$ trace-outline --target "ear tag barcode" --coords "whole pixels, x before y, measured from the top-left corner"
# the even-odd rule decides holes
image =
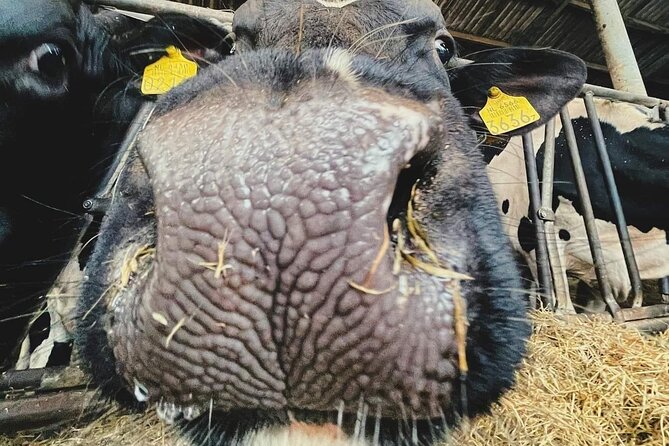
[[[141,87],[141,92],[146,95],[153,94],[163,94],[167,92],[184,81],[196,75],[198,68],[197,63],[189,60],[184,57],[179,49],[173,46],[166,47],[167,55],[162,57],[157,61],[145,67]]]
[[[541,117],[526,97],[518,96],[511,96],[504,93],[497,87],[492,87],[488,92],[488,98],[486,104],[479,112],[481,118],[492,135],[500,135],[521,128],[539,120]]]

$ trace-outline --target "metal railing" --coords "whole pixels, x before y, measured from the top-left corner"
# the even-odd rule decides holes
[[[649,114],[658,117],[662,111],[665,120],[669,122],[669,102],[660,99],[641,96],[586,84],[580,95],[585,105],[599,159],[603,168],[602,173],[608,194],[623,255],[631,286],[631,291],[626,304],[630,308],[622,308],[613,295],[603,252],[577,142],[568,109],[564,107],[559,114],[570,158],[576,188],[599,288],[611,316],[615,320],[644,330],[661,330],[669,327],[669,304],[643,306],[644,302],[640,272],[637,264],[619,194],[594,101],[594,96],[650,107]],[[537,242],[536,256],[538,285],[546,308],[573,313],[573,306],[569,292],[569,284],[565,282],[566,272],[557,251],[555,228],[555,216],[552,209],[553,191],[553,171],[555,163],[555,117],[546,124],[542,184],[540,184],[531,134],[523,135],[523,143],[530,204]],[[669,278],[660,279],[661,294],[669,291]]]

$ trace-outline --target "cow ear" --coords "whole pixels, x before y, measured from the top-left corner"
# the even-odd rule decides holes
[[[232,25],[235,38],[235,52],[241,52],[248,51],[255,48],[258,34],[263,25],[264,21],[259,20],[263,17],[264,5],[255,0],[249,0],[245,2],[235,11]]]
[[[172,45],[188,53],[198,61],[207,65],[218,61],[230,53],[232,42],[227,35],[229,31],[225,26],[216,22],[177,13],[165,13],[151,19],[142,25],[131,35],[123,41],[122,45],[128,54],[132,55],[133,62],[140,64],[142,69],[146,65],[154,61],[156,56],[163,57],[165,48]],[[150,50],[155,51],[148,57]]]
[[[581,59],[571,54],[557,50],[520,48],[508,48],[478,53],[473,63],[456,67],[449,70],[449,77],[452,92],[460,101],[469,117],[471,126],[477,130],[485,128],[479,113],[486,103],[489,89],[494,86],[510,96],[521,96],[527,98],[540,116],[540,120],[507,134],[512,135],[524,133],[543,124],[559,112],[561,108],[578,94],[587,78],[587,68]]]

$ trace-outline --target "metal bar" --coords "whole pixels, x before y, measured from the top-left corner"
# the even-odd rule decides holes
[[[621,312],[626,322],[637,320],[654,318],[661,317],[669,317],[669,304],[659,304],[655,305],[637,308],[629,308],[621,309]]]
[[[553,290],[548,256],[548,252],[544,222],[538,214],[541,203],[537,168],[531,133],[524,133],[522,137],[530,201],[533,222],[535,226],[535,231],[537,244],[536,251],[536,258],[540,291],[542,294],[542,301],[545,308],[552,310],[554,309],[553,294]]]
[[[567,106],[560,111],[560,115],[567,144],[571,158],[573,171],[576,185],[583,213],[583,217],[585,225],[596,274],[604,300],[616,321],[623,322],[622,316],[619,312],[620,308],[612,294],[604,259],[588,189],[574,132]]]
[[[662,302],[669,303],[669,276],[659,279],[658,285],[660,292]],[[661,106],[664,121],[669,124],[669,106]],[[669,244],[669,237],[667,237],[667,244]]]
[[[623,18],[616,0],[589,0],[591,5],[594,19],[613,85],[617,89],[647,96],[646,90],[627,31]]]
[[[624,322],[622,325],[628,328],[635,329],[644,332],[661,332],[669,329],[669,317],[658,317],[660,318],[646,319],[642,319]],[[579,314],[560,315],[559,318],[568,321],[600,321],[605,322],[612,321],[612,317],[607,313],[603,313],[587,314],[583,313]]]
[[[553,117],[545,124],[544,149],[544,160],[542,173],[541,196],[541,203],[544,208],[552,209],[553,191],[554,168],[555,150],[555,117]]]
[[[85,415],[99,412],[104,405],[100,403],[99,392],[93,390],[77,389],[13,399],[7,399],[0,401],[0,433],[11,433],[31,429],[41,429],[58,425],[78,419]]]
[[[596,97],[602,97],[614,100],[633,103],[651,108],[659,105],[659,106],[664,108],[669,107],[669,101],[663,99],[617,90],[590,84],[584,84],[581,93],[582,96],[591,91]]]
[[[35,369],[17,370],[9,370],[0,374],[0,392],[15,391],[38,390],[58,390],[66,388],[80,387],[88,384],[89,378],[81,368],[75,365],[58,366]]]
[[[155,109],[155,102],[147,99],[140,107],[128,128],[124,137],[117,151],[113,162],[104,178],[101,182],[95,195],[83,201],[82,206],[87,213],[83,216],[83,221],[75,247],[80,248],[71,250],[70,259],[63,269],[67,269],[70,264],[74,263],[78,269],[78,265],[83,239],[94,220],[93,213],[97,210],[104,213],[110,202],[113,195],[113,191],[117,181],[121,174],[131,153],[139,133],[145,126],[153,113]],[[55,281],[47,295],[51,294],[56,283]]]
[[[658,33],[669,33],[669,28],[656,24],[650,23],[646,21],[634,18],[628,15],[623,18],[628,28],[637,29],[643,31]],[[577,0],[569,0],[570,4],[577,7],[588,11],[592,11],[591,7],[585,1]]]
[[[9,370],[0,374],[0,391],[4,391],[31,388],[39,388],[42,384],[42,380],[46,377],[60,374],[66,367],[62,366],[60,367],[42,368],[38,369],[16,370]]]
[[[623,323],[623,326],[645,332],[663,332],[669,329],[669,317],[664,317],[662,318],[647,319],[628,322]]]
[[[61,270],[66,270],[73,262],[79,269],[79,256],[84,245],[83,240],[95,218],[92,214],[98,212],[103,215],[113,197],[114,187],[124,168],[131,153],[140,131],[146,126],[155,109],[155,102],[147,99],[139,108],[127,130],[123,140],[120,145],[117,151],[113,162],[104,178],[101,182],[95,195],[85,200],[82,205],[86,213],[83,217],[83,222],[81,226],[75,247],[71,252],[69,261]],[[51,294],[58,282],[54,282],[51,287],[47,295]]]
[[[544,148],[544,157],[542,173],[541,192],[541,207],[537,214],[544,223],[547,242],[548,254],[552,277],[552,281],[554,289],[556,301],[556,309],[571,312],[575,312],[569,293],[569,287],[565,280],[565,273],[561,261],[559,253],[555,231],[555,216],[552,208],[554,175],[555,153],[555,118],[551,118],[545,125]]]
[[[593,98],[592,92],[587,92],[584,98],[585,105],[592,129],[597,150],[603,169],[603,175],[609,196],[611,206],[614,212],[614,216],[617,230],[626,266],[631,283],[631,295],[633,307],[640,307],[643,303],[643,295],[641,279],[639,269],[635,257],[629,233],[614,175]]]
[[[202,19],[213,19],[225,24],[232,24],[233,12],[212,9],[163,0],[83,0],[89,4],[103,6],[110,6],[121,9],[154,15],[168,13],[179,13]]]
[[[610,313],[604,312],[602,313],[588,313],[568,314],[556,313],[557,319],[562,320],[569,322],[576,322],[574,321],[583,322],[613,322],[613,318]]]
[[[669,275],[659,279],[658,282],[658,286],[660,294],[661,301],[665,303],[669,303]],[[669,234],[666,241],[669,245]]]
[[[659,287],[662,301],[666,303],[669,303],[669,277],[664,277],[660,279],[659,280]]]
[[[123,140],[120,145],[112,165],[109,169],[105,178],[101,181],[101,185],[93,199],[103,200],[112,198],[113,190],[132,150],[140,132],[147,124],[155,109],[155,102],[148,100],[141,105],[127,130]],[[86,209],[86,200],[83,205]]]

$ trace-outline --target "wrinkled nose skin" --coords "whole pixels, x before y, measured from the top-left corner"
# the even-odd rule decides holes
[[[220,412],[255,411],[260,413],[341,412],[355,414],[360,408],[385,419],[452,419],[466,396],[471,414],[483,410],[511,383],[529,331],[519,290],[519,280],[502,233],[489,186],[457,101],[415,75],[359,56],[333,65],[331,51],[312,51],[296,56],[284,51],[270,50],[234,57],[160,100],[154,118],[141,135],[138,151],[119,184],[118,196],[102,228],[80,309],[79,348],[97,383],[109,391],[126,387],[139,401],[160,402],[197,416],[211,407]],[[403,243],[416,259],[422,256],[407,227],[414,222],[443,267],[474,277],[471,281],[448,280],[410,265],[398,251]],[[461,394],[454,298],[463,297],[468,321],[466,395]],[[155,246],[155,253],[141,258],[128,280],[121,281],[123,267],[141,245]]]

